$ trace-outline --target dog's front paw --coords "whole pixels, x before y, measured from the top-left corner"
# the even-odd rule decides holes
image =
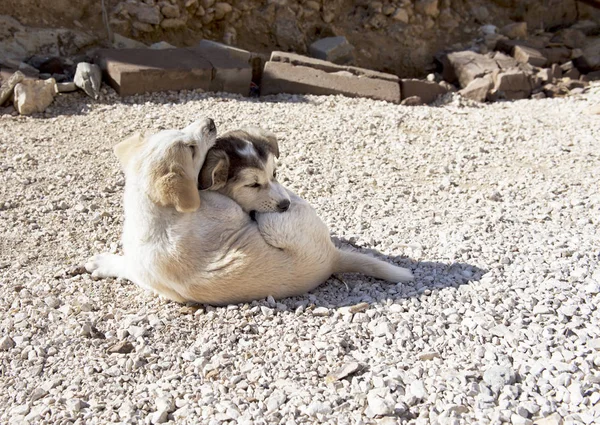
[[[123,277],[123,258],[124,257],[112,254],[105,253],[103,254],[99,254],[91,257],[85,265],[86,270],[95,278]]]

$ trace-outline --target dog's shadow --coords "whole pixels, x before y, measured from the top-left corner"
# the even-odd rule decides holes
[[[372,304],[377,303],[386,303],[418,296],[429,291],[440,290],[447,287],[458,287],[479,280],[488,271],[466,263],[450,263],[423,261],[417,261],[401,256],[386,256],[375,250],[359,247],[347,240],[343,239],[333,238],[335,245],[343,249],[356,251],[371,255],[389,263],[410,269],[415,277],[414,281],[407,283],[400,283],[396,284],[357,274],[334,275],[316,289],[302,296],[288,298],[278,301],[290,308],[312,305],[336,308],[364,303]]]

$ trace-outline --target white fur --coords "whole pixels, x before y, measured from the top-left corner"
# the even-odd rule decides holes
[[[335,272],[367,272],[371,275],[397,282],[410,280],[413,276],[408,270],[393,266],[362,254],[344,252],[336,249],[330,239],[328,229],[309,204],[289,191],[292,204],[286,213],[259,213],[253,222],[237,203],[225,196],[211,191],[200,193],[201,207],[194,212],[178,212],[171,206],[161,206],[154,202],[149,195],[152,164],[160,162],[168,147],[182,138],[194,138],[203,158],[194,158],[193,169],[185,171],[197,176],[206,152],[214,142],[214,135],[205,132],[206,121],[199,121],[181,131],[163,131],[145,140],[125,164],[126,182],[124,198],[125,218],[123,237],[124,256],[101,254],[91,258],[86,267],[94,276],[127,278],[140,286],[178,302],[191,301],[213,304],[237,303],[271,296],[279,298],[302,294],[315,288]]]

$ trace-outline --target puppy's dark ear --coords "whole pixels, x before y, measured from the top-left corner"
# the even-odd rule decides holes
[[[198,181],[198,188],[201,190],[217,190],[225,186],[228,178],[229,166],[229,159],[227,155],[223,150],[217,149],[210,149],[199,174]]]
[[[259,127],[249,126],[251,127],[244,127],[243,130],[244,131],[251,136],[261,139],[266,142],[268,148],[271,153],[278,159],[280,154],[277,138],[275,134],[267,130],[263,129]]]

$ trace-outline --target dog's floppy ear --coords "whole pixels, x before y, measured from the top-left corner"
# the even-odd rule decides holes
[[[178,143],[171,148],[163,161],[157,167],[152,170],[152,180],[151,197],[153,201],[162,206],[174,206],[177,211],[184,213],[196,211],[200,206],[200,199],[197,187],[196,179],[188,175],[185,169],[186,163],[192,161],[189,148],[184,143]]]
[[[267,130],[263,129],[259,127],[252,126],[248,126],[241,129],[251,136],[258,138],[266,142],[267,147],[276,158],[279,158],[279,148],[277,138],[275,134]]]
[[[205,190],[209,189],[213,190],[217,190],[223,187],[227,183],[229,168],[229,159],[227,154],[221,149],[210,149],[198,177],[198,188],[201,190]]]
[[[125,170],[133,156],[140,150],[144,143],[145,139],[140,133],[136,133],[123,141],[118,144],[114,146],[113,151],[119,160],[124,171]]]

